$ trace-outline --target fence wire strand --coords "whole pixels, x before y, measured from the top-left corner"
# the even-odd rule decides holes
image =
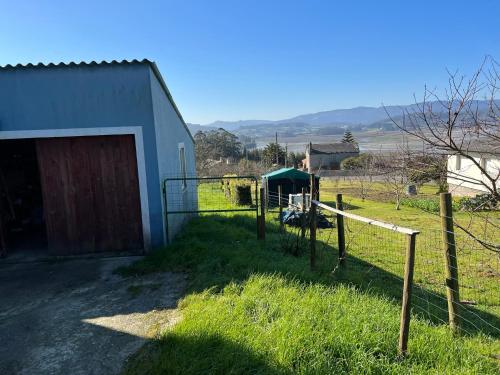
[[[420,231],[416,241],[412,309],[415,314],[435,325],[449,324],[448,309],[447,287],[453,290],[453,285],[458,285],[460,302],[456,312],[462,332],[473,335],[480,332],[500,338],[500,253],[482,245],[481,241],[456,226],[453,232],[441,229],[441,214],[432,213],[428,217],[430,222],[426,228],[414,228]],[[396,299],[401,299],[405,260],[405,254],[408,244],[406,235],[375,226],[344,216],[344,227],[347,268],[339,267],[338,259],[331,265],[333,272],[353,283],[361,284]],[[317,247],[318,255],[335,252],[338,254],[338,234],[336,228],[318,229],[317,236]],[[456,253],[456,269],[451,262],[450,268],[458,271],[458,279],[447,280],[445,257],[445,247],[448,243],[448,234],[454,234]],[[281,196],[281,205],[293,210],[301,210],[301,206],[291,205],[286,196]],[[270,206],[277,207],[280,201],[279,196],[272,192],[268,197]],[[285,236],[300,236],[300,228],[292,230],[288,228]],[[354,205],[344,202],[345,210],[356,209]],[[495,238],[490,238],[485,235],[484,242],[493,243]],[[302,241],[302,252],[306,252],[308,244]],[[335,222],[335,214],[328,216],[331,222]]]

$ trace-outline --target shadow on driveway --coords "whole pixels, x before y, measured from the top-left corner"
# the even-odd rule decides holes
[[[0,374],[70,374],[110,374],[119,372],[127,358],[141,347],[147,339],[155,337],[159,331],[177,320],[176,305],[184,290],[186,282],[183,274],[166,272],[137,277],[126,278],[113,274],[113,270],[137,260],[137,257],[83,259],[53,262],[10,264],[0,264],[0,353]]]

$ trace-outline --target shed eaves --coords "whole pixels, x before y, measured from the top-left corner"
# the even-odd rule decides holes
[[[100,62],[95,61],[87,62],[82,61],[78,63],[76,62],[71,62],[67,63],[61,62],[56,64],[54,63],[45,64],[41,62],[37,64],[27,63],[29,64],[18,64],[14,65],[8,64],[1,66],[0,64],[0,71],[27,69],[63,68],[78,67],[112,66],[117,65],[148,65],[152,70],[159,82],[162,88],[191,139],[194,144],[194,139],[175,102],[155,62],[145,59],[140,60],[135,59],[131,60],[123,60],[119,61],[117,60],[107,61],[103,60]]]
[[[275,179],[287,178],[292,179],[302,179],[307,180],[310,178],[310,174],[306,172],[301,171],[292,167],[290,168],[282,168],[264,175],[262,177],[270,180]],[[319,179],[319,177],[315,178]]]

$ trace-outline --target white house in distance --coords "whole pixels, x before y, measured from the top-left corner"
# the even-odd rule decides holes
[[[359,156],[359,149],[357,145],[358,144],[348,143],[313,144],[309,143],[306,148],[306,155],[304,167],[310,173],[319,170],[325,170],[340,169],[340,163],[345,159],[350,157]]]
[[[449,187],[449,191],[456,195],[473,196],[479,194],[489,193],[485,184],[491,186],[491,182],[475,163],[466,157],[454,154],[448,156],[447,172],[448,170],[447,180]],[[489,176],[496,177],[497,183],[500,182],[500,144],[492,144],[487,142],[481,143],[477,142],[472,144],[468,147],[467,154],[473,156],[475,161],[485,170]]]

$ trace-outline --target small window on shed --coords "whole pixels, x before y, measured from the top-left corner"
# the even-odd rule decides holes
[[[187,173],[186,164],[185,151],[184,144],[180,142],[179,147],[179,154],[180,172],[180,176],[182,179],[182,187],[184,190],[187,186]]]
[[[455,170],[460,170],[461,168],[461,157],[460,155],[456,155],[455,158]]]

